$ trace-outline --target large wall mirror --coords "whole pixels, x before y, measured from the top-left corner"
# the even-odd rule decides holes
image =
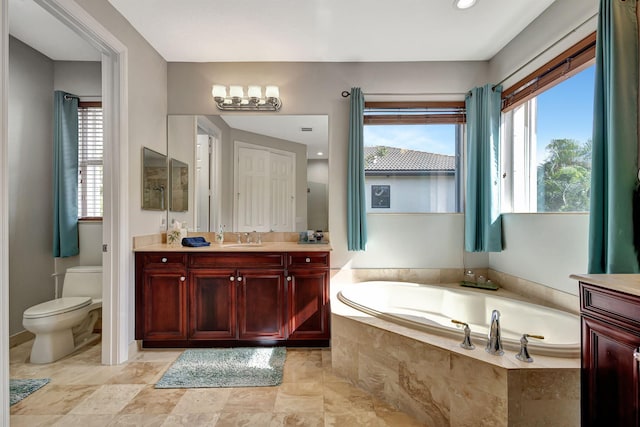
[[[185,198],[188,202],[186,211],[170,211],[168,221],[182,221],[190,230],[214,232],[223,227],[225,231],[301,231],[310,229],[328,231],[328,115],[258,115],[245,113],[206,116],[202,115],[169,115],[168,120],[168,157],[182,159],[189,184]]]

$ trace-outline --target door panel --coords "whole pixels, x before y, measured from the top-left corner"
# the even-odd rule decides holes
[[[236,319],[237,315],[235,307],[236,289],[235,270],[230,269],[226,270],[216,269],[218,270],[201,270],[190,273],[190,339],[237,339],[237,328]]]

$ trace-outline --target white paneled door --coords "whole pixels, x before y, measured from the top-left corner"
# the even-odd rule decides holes
[[[294,231],[295,192],[294,167],[294,162],[292,156],[270,153],[270,160],[271,206],[270,212],[271,228],[274,231]]]
[[[236,142],[236,162],[237,168],[235,176],[236,199],[234,216],[236,224],[235,229],[240,232],[294,231],[295,205],[295,189],[294,172],[295,154]]]

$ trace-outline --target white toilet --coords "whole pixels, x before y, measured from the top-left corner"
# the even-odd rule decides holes
[[[23,325],[25,329],[35,334],[35,340],[31,352],[30,362],[39,364],[53,362],[71,353],[81,347],[98,339],[101,335],[93,333],[94,326],[99,317],[102,304],[102,266],[79,266],[67,269],[63,283],[62,297],[33,306],[24,311],[23,318]]]

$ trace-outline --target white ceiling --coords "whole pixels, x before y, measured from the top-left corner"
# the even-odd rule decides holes
[[[101,54],[87,42],[32,0],[9,0],[8,4],[9,20],[9,33],[16,38],[53,60],[94,61],[101,61]]]
[[[478,0],[476,5],[466,11],[453,8],[453,0],[134,0],[108,0],[168,62],[262,61],[408,61],[487,60],[491,58],[549,6],[555,0]],[[33,0],[9,0],[9,28],[12,35],[54,60],[100,60],[98,52],[37,5]]]
[[[108,0],[168,62],[249,61],[406,61],[487,60],[492,57],[550,5],[555,0],[478,0],[476,5],[466,11],[453,8],[453,0],[191,0]]]
[[[328,116],[324,115],[270,115],[266,116],[250,115],[237,115],[222,115],[221,117],[230,127],[285,140],[299,143],[307,145],[307,158],[312,159],[324,159],[328,158]],[[302,128],[311,129],[303,132]]]

